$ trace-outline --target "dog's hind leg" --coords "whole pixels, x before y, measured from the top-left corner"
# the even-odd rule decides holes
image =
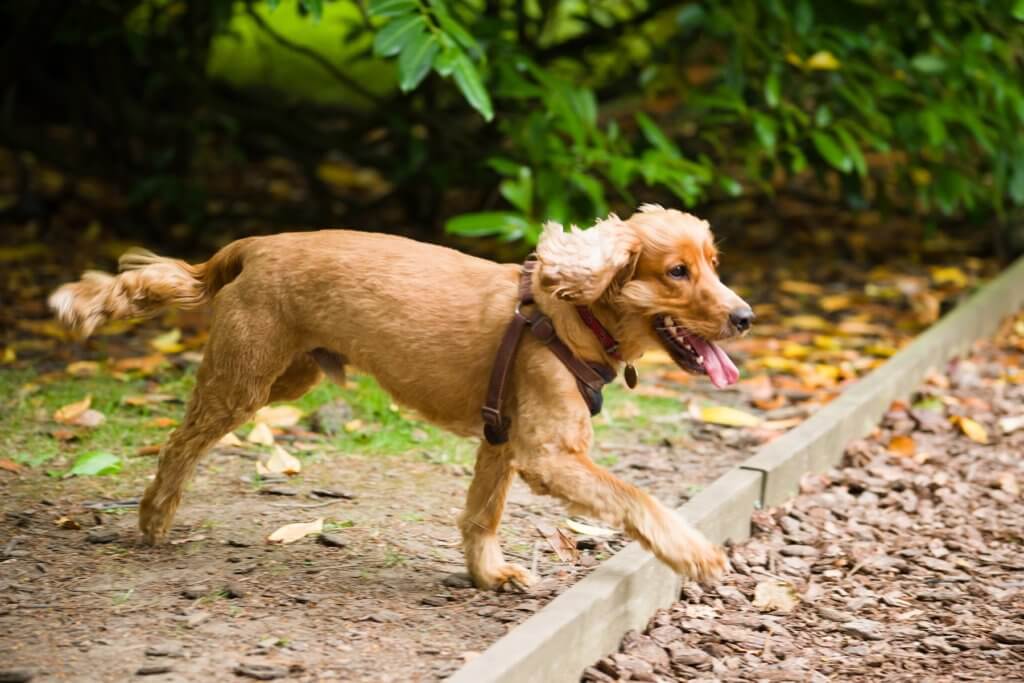
[[[508,491],[515,474],[510,462],[510,453],[507,448],[483,443],[478,450],[474,476],[467,494],[466,508],[459,520],[467,569],[478,588],[485,589],[497,588],[510,584],[522,591],[536,581],[535,577],[523,567],[505,561],[498,539],[497,534]]]
[[[323,379],[324,374],[318,361],[310,354],[300,354],[292,362],[285,371],[273,383],[271,387],[268,402],[297,400]]]
[[[282,335],[253,330],[252,322],[258,319],[259,311],[248,311],[246,316],[220,321],[215,310],[211,334],[197,378],[197,385],[189,401],[184,421],[171,435],[161,451],[156,478],[148,487],[140,504],[139,525],[146,543],[158,543],[166,537],[186,485],[198,461],[220,438],[249,419],[253,413],[268,402],[274,382],[288,367],[295,354],[287,347]]]

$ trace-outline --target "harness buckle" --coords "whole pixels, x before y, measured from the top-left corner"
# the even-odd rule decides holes
[[[556,331],[550,318],[543,315],[539,315],[529,321],[532,334],[543,344],[548,345],[556,338]]]

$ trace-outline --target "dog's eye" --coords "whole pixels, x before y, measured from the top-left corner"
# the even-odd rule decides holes
[[[678,279],[680,280],[689,278],[689,273],[688,268],[683,264],[673,266],[668,272],[668,275],[674,279]]]

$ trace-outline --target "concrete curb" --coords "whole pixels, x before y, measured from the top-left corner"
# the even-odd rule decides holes
[[[680,508],[680,513],[715,542],[739,541],[749,537],[751,512],[763,506],[775,505],[794,495],[804,473],[824,471],[838,462],[847,443],[870,432],[892,401],[910,394],[930,369],[968,348],[976,340],[990,336],[1004,318],[1024,307],[1024,257],[881,366],[796,428],[766,446],[736,468],[723,475]],[[448,678],[451,683],[535,683],[578,680],[583,668],[617,648],[623,633],[644,625],[656,609],[669,605],[679,597],[680,578],[634,542]]]

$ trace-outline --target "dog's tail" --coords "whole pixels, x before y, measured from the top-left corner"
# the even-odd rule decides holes
[[[225,247],[206,263],[193,265],[181,260],[163,257],[142,249],[131,249],[119,259],[119,275],[87,270],[79,281],[63,285],[50,296],[48,302],[60,322],[79,338],[86,338],[109,320],[152,317],[168,307],[189,309],[199,307],[211,299],[219,289],[237,277],[241,271],[245,244],[250,240],[241,240]]]

